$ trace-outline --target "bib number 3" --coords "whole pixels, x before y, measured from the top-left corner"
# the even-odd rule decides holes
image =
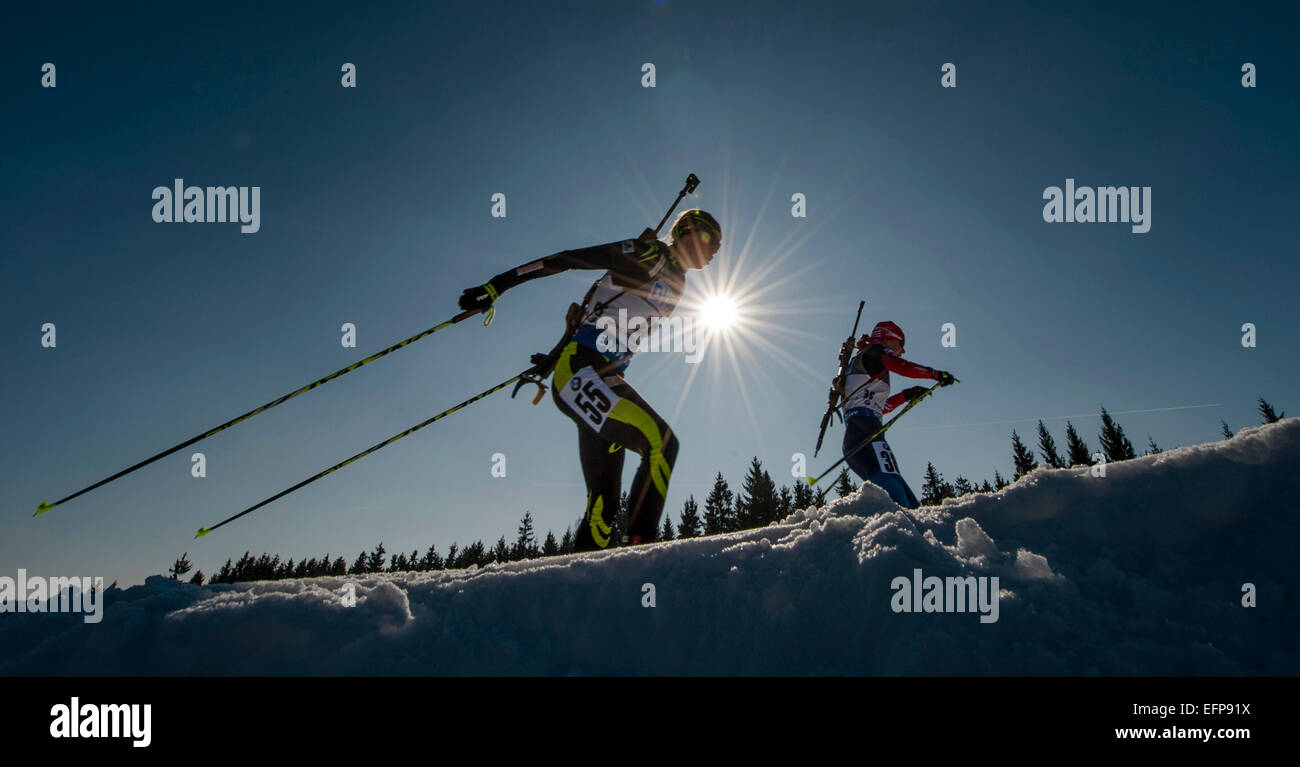
[[[599,431],[609,414],[620,399],[589,365],[575,373],[559,394],[560,398],[572,411],[585,419],[595,431]]]
[[[885,442],[875,442],[871,444],[875,451],[877,463],[881,470],[886,473],[899,474],[894,457],[891,450]]]

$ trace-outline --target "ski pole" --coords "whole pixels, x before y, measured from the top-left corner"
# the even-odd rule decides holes
[[[257,415],[267,410],[369,363],[482,311],[478,308],[461,313],[416,335],[410,337],[357,362],[259,407],[161,452],[109,477],[76,492],[53,503],[41,502],[34,516],[39,516],[64,503],[92,490],[104,485]]]
[[[464,401],[339,463],[228,518],[210,527],[201,527],[194,538],[200,538],[230,522],[235,520],[360,459],[436,421],[488,396],[518,380],[520,376],[516,375],[507,380]],[[540,399],[543,392],[539,391],[534,403]]]
[[[840,350],[836,380],[845,374],[852,357],[852,352],[855,344],[861,313],[865,305],[865,301],[860,301],[852,332],[843,344]],[[828,407],[821,422],[813,456],[817,455],[822,445],[825,433],[833,415],[837,404],[839,394],[832,384],[828,397]]]
[[[551,372],[544,362],[553,360],[537,360],[542,355],[534,355],[535,366],[437,415],[283,491],[209,528],[200,528],[195,538],[201,537],[222,526],[320,478],[460,409],[518,381],[519,386],[530,383],[539,386],[533,404],[539,403],[546,390],[540,379]],[[103,484],[184,447],[318,385],[432,333],[448,325],[457,323],[484,310],[474,309],[465,312],[440,325],[402,342],[358,363],[232,421],[99,483]],[[682,190],[654,230],[647,230],[648,236],[656,236],[681,200],[698,187],[700,180],[694,173],[689,173]],[[51,505],[43,504],[38,514],[100,485],[94,485]],[[548,357],[558,357],[557,353],[568,339],[568,334]]]
[[[936,383],[908,403],[906,407],[886,423],[877,431],[854,448],[816,478],[811,478],[807,480],[810,485],[814,485],[832,471],[873,441],[882,434],[913,407],[936,390],[942,384]],[[953,382],[958,382],[954,377]]]

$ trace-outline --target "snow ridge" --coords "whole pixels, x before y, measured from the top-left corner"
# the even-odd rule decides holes
[[[1300,672],[1295,599],[1300,587],[1291,559],[1300,526],[1295,490],[1300,484],[1300,417],[1241,431],[1234,438],[1109,465],[1103,478],[1083,469],[1039,469],[999,492],[965,497],[914,511],[901,510],[871,484],[821,509],[801,510],[767,528],[627,549],[489,566],[481,570],[379,574],[199,587],[154,576],[141,586],[107,592],[103,622],[86,625],[77,614],[0,614],[0,675],[1145,675],[1294,675]],[[984,623],[975,612],[896,612],[896,579],[911,579],[916,569],[939,578],[999,578],[998,620]],[[1243,584],[1254,584],[1258,606],[1243,607]],[[654,607],[647,604],[646,584],[653,584]]]

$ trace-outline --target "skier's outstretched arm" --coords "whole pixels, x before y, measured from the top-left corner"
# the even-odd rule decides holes
[[[881,363],[888,370],[905,377],[935,380],[944,386],[949,385],[956,379],[948,372],[913,363],[891,353],[881,354]],[[920,395],[925,391],[925,387],[913,386],[891,396],[886,399],[883,412],[886,413]]]
[[[464,290],[459,300],[460,308],[467,309],[488,309],[500,294],[524,282],[574,269],[608,270],[626,282],[646,281],[659,268],[664,249],[655,241],[625,240],[581,249],[563,251],[525,264],[497,275],[485,284]]]
[[[953,376],[948,372],[913,363],[890,353],[881,354],[881,362],[885,368],[891,372],[910,378],[929,379],[939,381],[941,385],[946,386],[953,382]]]

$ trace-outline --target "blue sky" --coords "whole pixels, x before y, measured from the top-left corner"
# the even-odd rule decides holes
[[[788,483],[791,453],[811,451],[837,349],[862,298],[865,326],[889,318],[908,331],[907,358],[952,371],[963,381],[910,412],[889,438],[914,490],[929,460],[948,478],[1011,475],[1010,429],[1028,437],[1042,417],[1061,443],[1067,415],[1095,449],[1100,404],[1119,416],[1134,444],[1192,445],[1254,422],[1258,395],[1293,413],[1297,373],[1294,223],[1299,98],[1287,67],[1297,20],[1274,8],[1175,5],[1048,8],[1038,4],[484,3],[461,6],[415,4],[381,13],[352,5],[227,5],[178,17],[146,9],[4,10],[2,84],[5,183],[0,188],[4,347],[0,572],[98,575],[134,584],[186,551],[205,573],[247,549],[293,556],[354,555],[382,540],[392,552],[511,535],[525,509],[557,535],[580,516],[584,497],[574,426],[552,406],[497,394],[196,542],[193,533],[524,369],[532,352],[548,349],[594,273],[564,273],[506,293],[491,327],[464,322],[193,447],[207,455],[207,478],[191,478],[187,450],[33,519],[33,509],[451,316],[460,290],[540,255],[629,237],[657,221],[689,171],[704,181],[688,204],[713,211],[725,226],[723,250],[708,273],[762,293],[744,307],[763,340],[736,338],[741,364],[710,354],[693,382],[680,356],[642,355],[627,378],[674,424],[682,443],[666,509],[675,521],[688,494],[702,500],[718,470],[738,485],[752,455]],[[151,191],[179,176],[189,184],[261,186],[262,231],[242,236],[235,224],[154,224]],[[1041,191],[1069,177],[1081,185],[1151,186],[1152,231],[1138,236],[1121,224],[1045,224]],[[839,427],[810,471],[838,458]],[[340,347],[341,323],[358,325],[358,348]],[[358,88],[339,87],[342,63],[357,64]],[[1240,87],[1242,62],[1257,65],[1259,88]],[[40,348],[42,323],[57,324],[58,348]],[[1257,324],[1258,348],[1241,348],[1241,323]],[[39,88],[40,65],[57,65],[57,88]],[[957,64],[957,88],[939,87],[942,63]],[[957,324],[958,348],[941,348],[939,327]],[[808,218],[790,217],[790,196],[807,195]],[[491,195],[507,194],[508,217],[491,218]],[[656,64],[657,87],[641,88],[642,63]],[[492,454],[506,454],[507,477],[491,477]]]

